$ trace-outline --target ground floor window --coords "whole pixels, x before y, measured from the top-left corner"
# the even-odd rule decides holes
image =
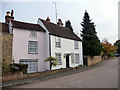
[[[80,63],[80,61],[79,54],[75,54],[75,60],[76,64]]]
[[[58,60],[58,65],[62,64],[61,53],[55,53],[55,55]]]
[[[27,64],[28,64],[27,73],[33,73],[38,72],[38,60],[34,59],[36,60],[31,60],[27,59],[29,60],[20,60],[20,63]]]

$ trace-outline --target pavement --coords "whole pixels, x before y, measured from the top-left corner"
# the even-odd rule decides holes
[[[101,67],[99,66],[104,65],[107,60],[103,60],[105,61],[101,61],[100,63],[90,66],[82,66],[81,68],[69,71],[62,72],[50,75],[43,76],[39,76],[28,78],[18,80],[14,80],[5,82],[2,82],[2,87],[4,88],[11,87],[19,85],[22,85],[27,83],[31,83],[39,81],[47,80],[48,79],[52,79],[58,77],[60,77],[72,74],[82,72],[88,70],[93,69],[97,67]]]

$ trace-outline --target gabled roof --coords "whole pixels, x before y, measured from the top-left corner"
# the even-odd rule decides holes
[[[8,24],[0,22],[0,29],[2,33],[9,33],[9,29]]]
[[[39,24],[35,24],[24,22],[17,21],[15,20],[11,20],[13,26],[12,27],[25,29],[32,30],[42,31],[45,32],[45,31]]]
[[[40,18],[39,18],[43,23],[47,29],[50,33],[52,35],[53,35],[65,38],[79,41],[82,41],[75,33],[68,28],[66,27],[60,26],[56,24],[46,21]]]

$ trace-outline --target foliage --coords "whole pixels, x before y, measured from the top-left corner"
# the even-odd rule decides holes
[[[27,73],[27,69],[28,65],[26,64],[12,63],[14,64],[10,64],[10,72],[12,73],[19,72],[23,72],[25,75]]]
[[[112,45],[107,41],[109,40],[104,39],[101,44],[102,44],[103,48],[103,52],[109,54],[111,50]]]
[[[92,56],[99,55],[100,55],[101,51],[101,47],[99,38],[97,36],[97,32],[95,30],[95,26],[93,22],[91,22],[89,15],[87,12],[88,11],[85,11],[84,18],[83,17],[83,22],[81,23],[82,27],[83,27],[81,32],[82,32],[81,36],[83,40],[83,51],[84,55],[88,55],[92,57]]]
[[[67,20],[65,23],[65,27],[67,27],[71,30],[73,31],[73,30],[70,20]]]
[[[52,67],[52,66],[56,66],[58,63],[58,62],[57,58],[51,57],[49,57],[44,61],[47,62],[49,61],[50,63],[50,71]]]
[[[107,39],[104,39],[101,44],[102,44],[103,48],[103,52],[107,54],[113,53],[117,50],[117,46],[110,44]]]
[[[2,62],[2,73],[7,73],[9,71],[9,67],[3,60]]]

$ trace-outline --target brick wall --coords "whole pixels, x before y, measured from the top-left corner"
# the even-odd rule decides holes
[[[88,67],[89,66],[99,63],[100,61],[101,63],[101,56],[95,56],[92,58],[89,56],[87,56]]]
[[[3,61],[8,65],[12,63],[12,49],[13,35],[12,34],[4,33],[2,35],[2,61]]]

